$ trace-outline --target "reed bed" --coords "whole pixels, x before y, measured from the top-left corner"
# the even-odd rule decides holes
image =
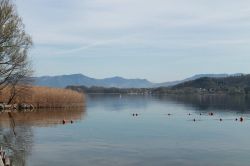
[[[68,108],[79,107],[84,106],[85,97],[83,93],[79,93],[71,90],[65,89],[54,88],[44,87],[31,86],[29,87],[21,87],[21,86],[16,88],[16,94],[14,98],[11,102],[13,104],[20,104],[22,103],[31,104],[36,108]],[[0,102],[2,102],[7,103],[12,93],[12,89],[7,87],[8,88],[6,88],[0,92]]]

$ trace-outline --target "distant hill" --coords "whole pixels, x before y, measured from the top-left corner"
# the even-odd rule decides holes
[[[247,95],[250,91],[250,75],[233,75],[235,76],[231,76],[222,78],[213,78],[205,77],[199,78],[195,80],[189,81],[182,83],[179,84],[172,87],[173,90],[179,90],[177,91],[186,90],[199,89],[200,91],[209,92],[213,92],[232,93],[247,93]]]
[[[232,87],[245,87],[250,86],[250,75],[236,75],[238,76],[220,77],[216,77],[218,78],[212,77],[205,77],[199,78],[194,80],[181,83],[177,85],[173,86],[173,88],[185,88],[189,87],[196,88],[213,88]]]
[[[233,76],[238,76],[243,74],[241,73],[237,73],[235,74],[198,74],[188,78],[181,80],[177,81],[167,82],[155,84],[155,87],[167,87],[174,86],[180,84],[184,82],[186,82],[194,80],[205,77],[212,78],[223,78]]]
[[[91,78],[81,74],[74,74],[70,75],[51,76],[35,77],[34,78],[34,84],[40,86],[56,87],[63,88],[69,85],[73,85],[76,86],[76,85],[89,87],[93,86],[112,87],[125,88],[129,88],[152,87],[153,83],[150,82],[145,79],[127,79],[120,77],[114,77],[102,79],[99,79]]]
[[[167,87],[174,86],[181,83],[188,81],[197,79],[203,77],[216,77],[214,78],[227,77],[231,75],[225,74],[204,74],[196,75],[192,77],[182,80],[169,82],[159,83],[153,83],[145,79],[128,79],[120,77],[115,77],[100,79],[91,78],[81,74],[71,74],[73,75],[69,75],[49,76],[35,77],[33,78],[34,82],[34,85],[43,86],[54,87],[63,88],[70,85],[79,86],[83,86],[90,87],[94,86],[105,87],[128,88],[148,88],[163,87]],[[240,74],[235,74],[238,75]]]

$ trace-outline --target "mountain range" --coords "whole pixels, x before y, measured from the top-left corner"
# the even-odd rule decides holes
[[[55,76],[47,76],[35,77],[31,78],[34,80],[34,85],[39,86],[55,87],[59,88],[63,88],[70,85],[79,86],[84,86],[88,87],[95,86],[106,87],[127,88],[147,88],[164,87],[168,87],[176,85],[185,82],[195,80],[199,78],[205,77],[220,78],[238,75],[243,75],[239,73],[240,74],[203,74],[195,75],[193,76],[182,80],[174,81],[159,83],[154,83],[149,81],[145,79],[128,79],[116,76],[116,77],[107,78],[101,79],[97,79],[86,76],[82,74],[61,75]]]

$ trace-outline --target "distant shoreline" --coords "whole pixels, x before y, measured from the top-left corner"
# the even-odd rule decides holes
[[[129,88],[101,87],[95,86],[91,87],[81,86],[67,86],[66,89],[70,89],[78,92],[85,93],[103,93],[138,94],[146,94],[144,95],[153,94],[223,94],[236,95],[234,94],[241,95],[246,95],[250,94],[250,75],[236,75],[238,76],[233,76],[222,78],[216,78],[204,77],[194,80],[181,83],[174,86],[169,87],[147,88]]]
[[[66,88],[71,90],[76,91],[80,93],[89,94],[98,94],[103,95],[108,94],[113,95],[139,95],[244,95],[248,96],[250,94],[244,93],[229,93],[225,91],[219,91],[195,89],[196,88],[180,89],[174,89],[162,87],[163,88],[134,88],[130,89],[116,88],[93,87],[89,88],[84,88],[77,86],[70,86]]]

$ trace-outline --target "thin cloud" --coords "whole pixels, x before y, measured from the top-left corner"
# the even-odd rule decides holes
[[[120,57],[124,57],[124,66],[129,66],[136,57],[138,61],[130,71],[140,68],[143,72],[145,69],[146,58],[148,61],[148,66],[154,66],[154,74],[149,71],[149,75],[155,76],[165,70],[167,75],[173,75],[169,72],[175,70],[180,70],[178,64],[180,61],[183,69],[182,73],[186,72],[190,72],[191,69],[199,71],[212,71],[218,68],[207,65],[205,69],[201,62],[208,61],[215,59],[223,61],[218,71],[227,71],[249,69],[246,59],[250,60],[247,56],[250,50],[250,1],[243,0],[144,0],[52,0],[38,0],[34,1],[26,0],[16,0],[19,13],[23,18],[27,31],[32,35],[35,46],[31,53],[37,61],[41,60],[38,64],[39,70],[42,70],[44,65],[50,62],[53,69],[52,63],[58,63],[56,66],[60,66],[59,62],[69,65],[68,61],[70,60],[71,64],[75,64],[78,58],[92,57],[91,66],[87,67],[81,65],[77,66],[73,65],[67,68],[78,69],[92,71],[96,71],[95,66],[101,66],[106,64],[106,68],[99,72],[99,75],[106,71],[119,71],[118,69],[113,67],[110,63],[114,64],[119,63]],[[98,64],[97,60],[100,56],[102,59],[102,64]],[[244,66],[242,63],[240,58],[244,58]],[[58,62],[54,62],[53,58],[57,58]],[[159,74],[157,80],[163,77]],[[127,71],[127,68],[120,71],[123,72]],[[238,65],[231,62],[240,62]],[[157,70],[158,66],[162,66],[161,69]],[[160,65],[153,65],[158,62]],[[133,71],[128,73],[132,75]],[[231,61],[226,57],[230,57]]]

